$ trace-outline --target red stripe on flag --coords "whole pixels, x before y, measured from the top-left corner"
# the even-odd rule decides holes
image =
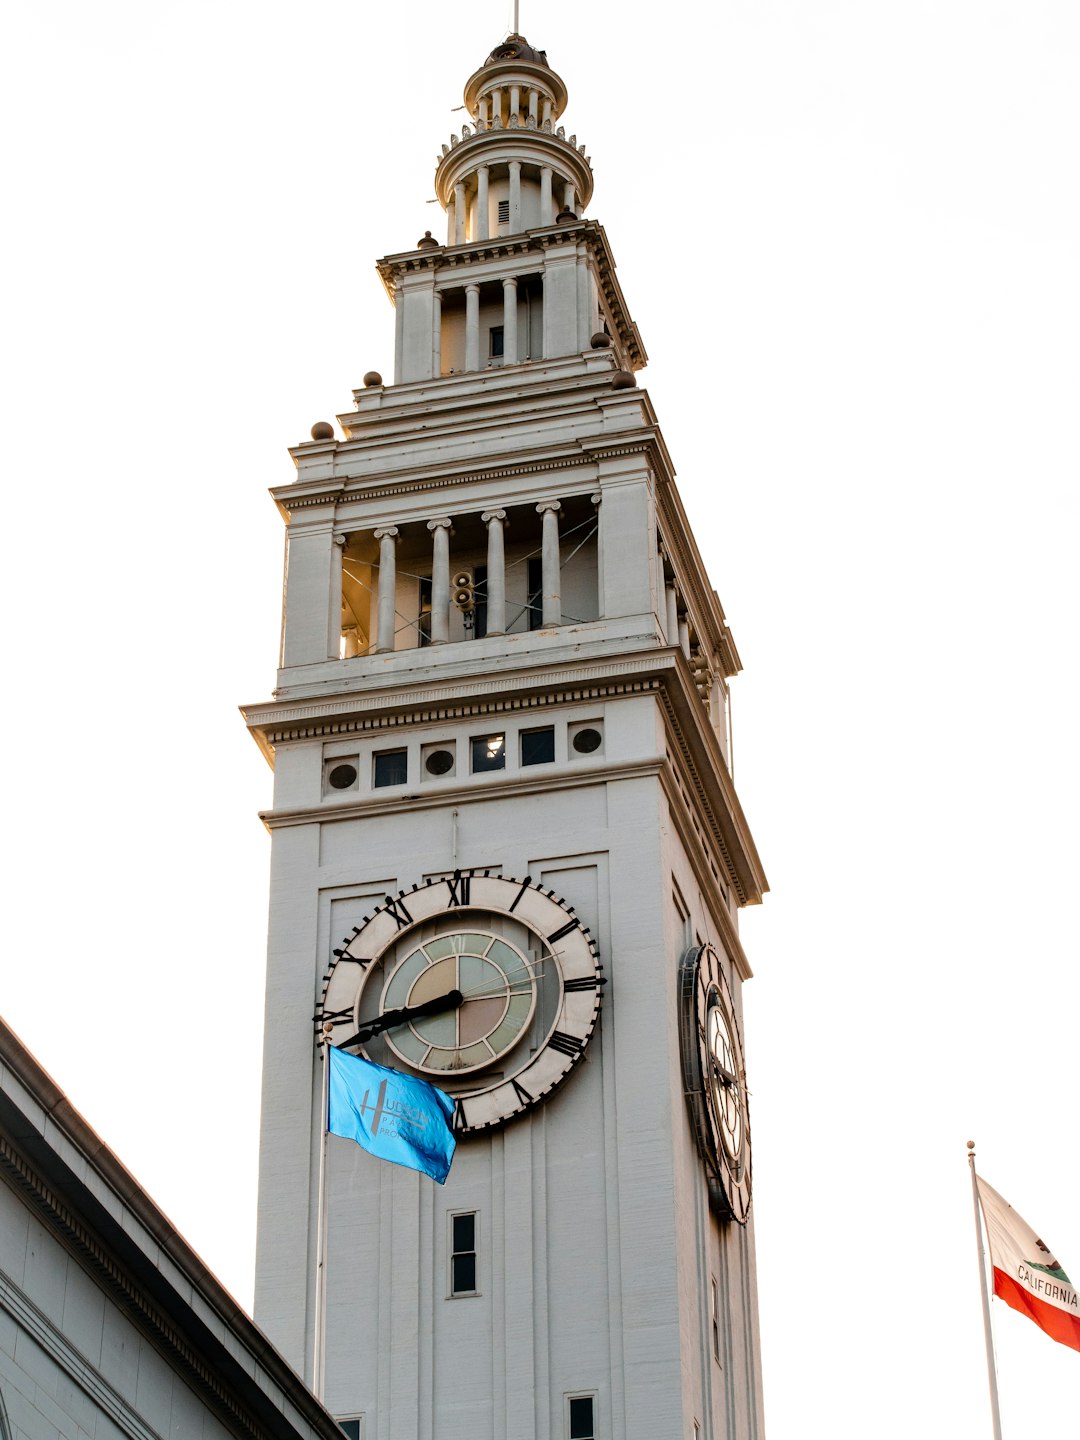
[[[994,1294],[1012,1308],[1026,1315],[1053,1339],[1080,1352],[1080,1317],[1073,1315],[1035,1296],[1010,1276],[995,1267],[993,1271],[994,1285]]]

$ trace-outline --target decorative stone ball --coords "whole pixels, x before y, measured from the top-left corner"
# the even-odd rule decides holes
[[[439,248],[439,242],[433,238],[430,230],[426,230],[422,238],[417,243],[417,247],[425,249],[432,248]]]
[[[556,216],[556,224],[566,224],[574,222],[579,218],[572,210],[563,210]]]
[[[379,372],[373,370],[366,373],[363,378],[363,385],[367,388],[377,387],[383,385],[383,379]]]
[[[630,371],[626,370],[618,370],[613,374],[611,385],[613,390],[636,388],[637,384],[636,376]]]
[[[315,441],[327,441],[334,439],[334,432],[333,427],[329,422],[321,421],[315,423],[311,428],[311,438]]]
[[[610,348],[612,344],[611,337],[605,332],[596,332],[591,337],[590,343],[592,348],[597,349]]]

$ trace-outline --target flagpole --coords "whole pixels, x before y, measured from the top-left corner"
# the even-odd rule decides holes
[[[320,1127],[321,1131],[317,1201],[317,1257],[315,1295],[315,1315],[312,1374],[312,1389],[317,1399],[323,1401],[325,1385],[326,1243],[326,1207],[325,1200],[328,1136],[329,1036],[325,1036],[321,1047],[322,1059]]]
[[[989,1296],[987,1281],[980,1205],[975,1167],[975,1141],[968,1141],[967,1146],[972,1188],[982,1303],[994,1440],[1002,1440]]]

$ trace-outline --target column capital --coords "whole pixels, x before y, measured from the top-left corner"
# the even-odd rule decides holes
[[[347,535],[339,533],[332,536],[332,543],[336,546],[343,548],[347,545],[349,537]]]
[[[479,294],[480,285],[479,282],[470,281],[466,283],[464,287],[466,294]]]
[[[452,518],[449,516],[434,517],[426,523],[428,530],[433,532],[439,529],[445,529],[449,530],[452,526]]]
[[[398,526],[393,525],[376,528],[373,533],[375,539],[381,540],[385,537],[396,538],[399,534]]]
[[[518,281],[516,276],[508,276],[503,278],[502,282],[504,289],[516,289],[517,287]]]
[[[559,512],[561,509],[561,500],[547,500],[537,504],[535,512],[542,515],[548,512]]]
[[[599,506],[602,501],[602,492],[595,492],[590,497],[590,501],[595,506]]]
[[[506,509],[493,509],[482,512],[481,517],[483,523],[488,524],[494,521],[503,522],[506,518]]]

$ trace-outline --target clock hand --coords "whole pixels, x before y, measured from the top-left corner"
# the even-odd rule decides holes
[[[460,990],[456,989],[415,1006],[407,1006],[385,1012],[365,1025],[347,1040],[343,1041],[340,1049],[368,1040],[390,1028],[403,1024],[416,1017],[431,1015],[458,1008],[464,1000]]]

